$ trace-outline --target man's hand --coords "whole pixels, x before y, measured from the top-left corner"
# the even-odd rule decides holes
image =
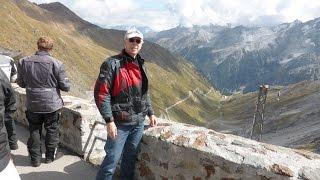
[[[107,129],[108,137],[112,138],[110,139],[115,139],[117,135],[117,128],[114,122],[111,122],[107,123]]]
[[[150,127],[151,126],[152,127],[157,125],[156,118],[156,116],[154,115],[153,115],[149,116]]]

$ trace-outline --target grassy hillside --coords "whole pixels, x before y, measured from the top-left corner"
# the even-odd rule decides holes
[[[124,32],[115,30],[108,30],[100,28],[83,20],[79,20],[75,14],[69,12],[64,6],[60,7],[60,3],[52,9],[46,10],[36,5],[25,0],[10,0],[8,1],[1,1],[0,12],[0,47],[20,51],[25,55],[30,55],[36,51],[36,42],[39,36],[47,35],[53,38],[55,42],[53,56],[63,61],[66,67],[69,76],[72,82],[72,87],[71,94],[82,97],[86,97],[86,91],[91,91],[101,64],[106,57],[116,54],[121,50]],[[156,112],[159,114],[160,110],[174,103],[183,97],[188,95],[188,92],[197,88],[204,92],[209,92],[210,86],[196,70],[193,66],[183,59],[176,57],[160,46],[152,43],[146,42],[143,47],[142,55],[146,58],[148,71],[150,79],[151,94]],[[183,114],[189,114],[189,118],[196,119],[196,113],[187,112],[190,108],[182,110]],[[64,8],[60,14],[50,12],[61,8]],[[202,107],[197,107],[198,114],[206,110]],[[181,121],[185,121],[179,118],[179,112],[175,119]]]
[[[64,62],[69,76],[72,82],[72,93],[76,95],[81,96],[83,92],[90,89],[93,84],[93,80],[96,76],[100,64],[103,58],[107,56],[115,53],[115,52],[101,47],[97,45],[87,37],[77,34],[65,25],[54,23],[46,23],[30,18],[13,3],[10,1],[2,1],[0,8],[0,24],[1,22],[0,31],[0,45],[5,48],[22,51],[21,52],[26,55],[30,55],[36,51],[36,42],[39,36],[46,35],[51,37],[55,40],[53,55]],[[31,6],[37,11],[41,11],[42,10],[27,2]]]
[[[213,123],[212,125],[212,119],[218,119],[220,114],[219,115],[220,101],[221,97],[220,93],[214,90],[207,92],[202,92],[196,91],[190,92],[189,98],[179,104],[168,110],[168,114],[170,118],[174,120],[177,119],[178,121],[185,122],[196,125],[204,126],[213,129],[217,129],[221,130],[221,128],[217,128]],[[188,114],[183,112],[187,110]],[[196,119],[192,117],[194,117],[199,117]]]

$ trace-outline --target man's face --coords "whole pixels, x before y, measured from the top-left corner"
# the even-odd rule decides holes
[[[127,39],[125,41],[125,50],[130,56],[134,57],[138,54],[141,49],[143,42],[144,41],[140,38],[138,37],[135,37]]]

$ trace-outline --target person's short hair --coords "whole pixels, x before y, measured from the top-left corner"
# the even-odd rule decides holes
[[[49,51],[47,50],[52,50],[53,46],[53,41],[50,37],[46,36],[43,36],[39,38],[37,42],[38,50],[44,50]]]
[[[128,29],[125,34],[124,39],[124,40],[135,37],[141,38],[143,41],[143,34],[138,30],[134,27],[129,29]]]

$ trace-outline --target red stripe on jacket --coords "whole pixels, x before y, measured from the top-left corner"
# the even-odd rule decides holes
[[[112,94],[112,96],[116,96],[122,91],[134,86],[136,87],[140,87],[141,89],[142,81],[142,77],[141,72],[139,67],[136,63],[132,62],[128,62],[127,64],[126,62],[122,68],[120,68],[119,72],[116,76],[114,82]]]
[[[101,83],[97,81],[96,83],[100,83],[97,85],[99,85],[98,98],[98,106],[101,107],[101,105],[104,99],[109,92],[108,89],[106,82]]]

